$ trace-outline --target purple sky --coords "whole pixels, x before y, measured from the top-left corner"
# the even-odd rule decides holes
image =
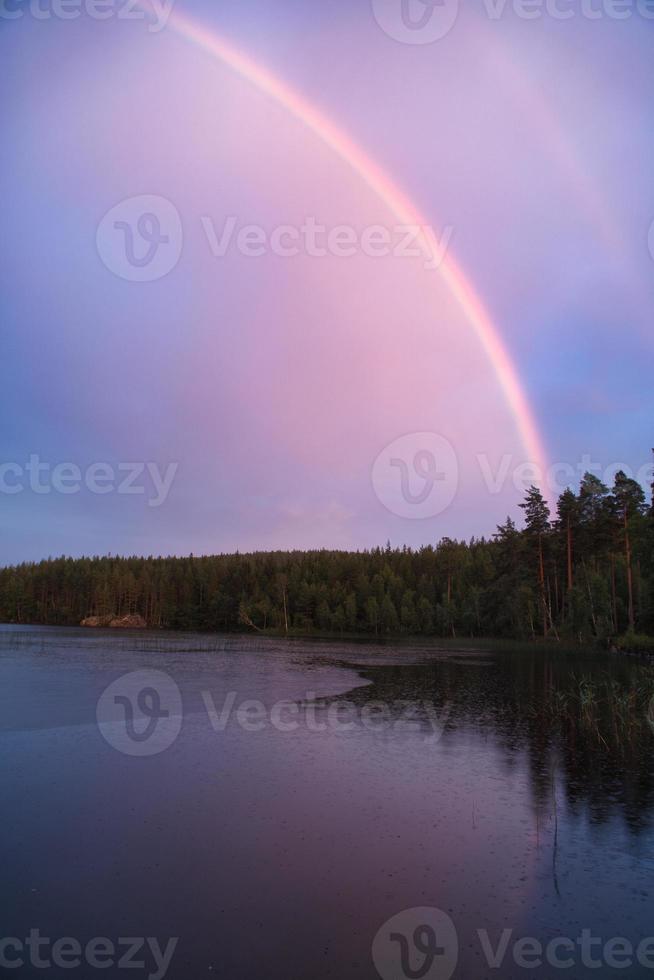
[[[550,1],[538,7],[496,1],[428,6],[417,0],[407,5],[414,27],[402,23],[400,0],[349,3],[178,1],[158,23],[126,16],[125,0],[108,1],[100,20],[90,0],[66,0],[68,6],[6,0],[0,15],[0,51],[6,90],[0,168],[3,190],[0,514],[3,564],[61,554],[208,552],[303,547],[365,547],[383,543],[420,545],[442,537],[490,533],[521,498],[521,484],[538,481],[504,386],[441,268],[427,268],[424,254],[402,254],[398,221],[372,186],[286,106],[175,29],[175,17],[187,17],[279,79],[342,131],[401,189],[483,302],[515,370],[549,462],[562,467],[542,480],[550,497],[589,466],[608,479],[620,464],[648,482],[652,436],[652,314],[654,306],[654,131],[652,124],[654,5]]]

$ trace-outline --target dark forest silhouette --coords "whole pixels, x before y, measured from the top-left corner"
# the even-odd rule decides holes
[[[200,557],[60,558],[0,569],[0,617],[4,622],[73,625],[88,616],[140,615],[151,627],[210,630],[238,630],[406,636],[546,638],[605,642],[627,634],[630,648],[649,648],[645,634],[654,635],[654,514],[639,483],[619,472],[611,489],[590,473],[585,475],[577,493],[567,489],[560,497],[553,516],[538,488],[530,488],[522,505],[525,527],[520,531],[510,516],[491,538],[465,542],[448,539],[417,549],[385,547],[361,552],[327,551],[254,553]]]

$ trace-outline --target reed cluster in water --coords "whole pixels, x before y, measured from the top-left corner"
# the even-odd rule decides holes
[[[627,680],[619,680],[610,672],[592,675],[584,673],[571,675],[569,683],[563,687],[551,687],[545,691],[544,701],[532,709],[534,714],[544,714],[566,726],[571,726],[587,735],[591,735],[603,742],[611,741],[615,744],[640,736],[649,726],[654,734],[654,667],[646,666],[633,671]]]

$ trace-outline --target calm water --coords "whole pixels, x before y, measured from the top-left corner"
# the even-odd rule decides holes
[[[654,943],[637,958],[634,948],[654,931],[654,733],[642,722],[620,734],[611,718],[592,723],[560,715],[586,676],[628,684],[640,665],[609,658],[368,645],[2,627],[0,631],[0,744],[2,755],[2,936],[25,939],[32,928],[51,941],[72,936],[83,946],[97,936],[111,939],[119,956],[123,937],[156,937],[162,948],[178,937],[166,975],[171,978],[348,978],[459,977],[654,976]],[[8,976],[143,977],[157,973],[148,947],[134,958],[146,964],[127,973],[116,966],[42,970],[28,962]],[[576,945],[558,945],[559,959],[574,958],[567,970],[549,962],[530,970],[516,962],[513,943],[526,936],[543,943],[565,936]],[[384,923],[405,910],[428,907],[449,915],[459,948],[437,913],[411,912],[384,930]],[[584,928],[597,940],[590,953],[600,968],[582,962]],[[629,948],[603,946],[618,936],[633,944],[632,965],[622,969]],[[487,962],[504,934],[507,949],[499,969]]]

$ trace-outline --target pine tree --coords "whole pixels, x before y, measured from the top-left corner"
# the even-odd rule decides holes
[[[635,631],[635,620],[633,574],[630,526],[633,521],[644,515],[645,511],[645,496],[641,487],[635,480],[628,478],[623,471],[618,471],[615,477],[613,492],[617,514],[623,528],[628,596],[628,626],[630,633]]]
[[[547,637],[552,620],[551,610],[548,603],[546,591],[544,543],[545,535],[550,531],[550,510],[540,490],[532,485],[527,492],[524,502],[519,505],[525,514],[525,533],[528,539],[534,543],[538,562],[538,581],[543,620],[543,635]]]

